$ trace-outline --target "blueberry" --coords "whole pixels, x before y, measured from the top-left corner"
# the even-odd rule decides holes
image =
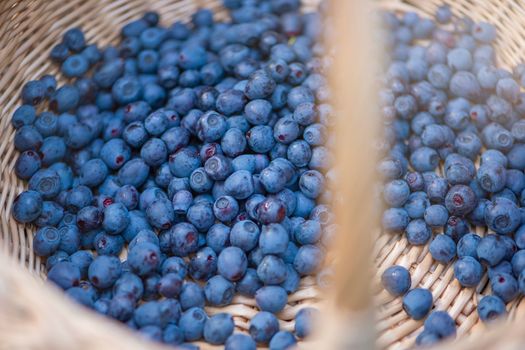
[[[90,204],[92,200],[92,192],[88,187],[84,186],[79,186],[70,190],[66,200],[67,205],[67,209],[73,212],[76,212]]]
[[[450,216],[445,226],[444,233],[451,238],[456,242],[469,231],[468,223],[465,219],[458,217],[454,216]]]
[[[416,345],[421,346],[427,346],[431,345],[436,344],[441,341],[441,337],[435,333],[427,330],[425,328],[416,338]]]
[[[495,273],[490,280],[491,284],[492,291],[496,296],[500,298],[506,303],[510,302],[518,296],[519,292],[518,287],[518,283],[515,278],[511,275],[503,272]]]
[[[312,245],[305,245],[300,247],[294,260],[293,264],[298,273],[302,275],[309,275],[317,272],[324,259],[324,254],[321,249],[316,246]]]
[[[102,147],[100,151],[100,157],[110,169],[114,170],[118,169],[125,163],[130,159],[131,153],[129,148],[122,139],[112,139],[105,143]]]
[[[104,213],[104,217],[102,225],[106,231],[111,234],[118,234],[124,231],[129,223],[129,216],[127,208],[123,204],[119,203],[114,203],[105,208]]]
[[[24,104],[32,105],[36,105],[45,99],[46,92],[46,88],[45,84],[41,81],[33,80],[26,83],[23,87],[21,93],[21,97]]]
[[[125,163],[120,169],[118,173],[118,178],[121,185],[132,185],[136,188],[141,186],[146,180],[149,173],[150,168],[142,159],[138,158],[134,158]]]
[[[254,189],[253,179],[251,175],[248,171],[244,170],[238,170],[230,175],[225,181],[225,189],[227,194],[237,199],[245,199],[249,197],[253,193]]]
[[[195,204],[189,207],[186,217],[186,219],[200,231],[205,232],[213,225],[215,221],[215,216],[214,218],[212,203],[206,202],[198,202],[194,200]]]
[[[416,219],[409,222],[406,228],[406,235],[409,243],[413,245],[424,245],[430,240],[431,236],[431,230],[426,224],[424,220],[420,219]]]
[[[87,59],[84,55],[78,54],[68,56],[62,64],[61,70],[64,75],[69,78],[74,77],[82,77],[86,73],[89,68],[89,63]]]
[[[490,266],[494,266],[501,262],[505,256],[505,248],[504,244],[502,240],[499,236],[493,234],[489,234],[481,239],[478,245],[477,250],[477,254],[480,262],[484,263]]]
[[[184,190],[180,190],[173,194],[172,199],[172,203],[175,216],[176,219],[185,217],[187,213],[189,208],[193,202],[193,196],[190,191]]]
[[[470,233],[463,236],[459,241],[457,245],[457,254],[459,258],[467,256],[477,259],[478,257],[477,252],[477,248],[481,240],[481,237],[475,234]]]
[[[189,177],[192,171],[196,169],[201,166],[201,162],[197,152],[194,148],[190,147],[186,147],[180,149],[174,153],[169,156],[169,163],[170,169],[173,175],[177,177]]]
[[[98,255],[111,255],[118,256],[121,252],[124,246],[124,239],[119,235],[110,235],[104,232],[99,232],[101,233],[96,234],[93,240],[93,245]]]
[[[84,250],[79,250],[75,252],[70,256],[70,261],[80,269],[82,279],[87,279],[89,265],[91,264],[94,258],[93,259],[93,255],[90,251]]]
[[[32,177],[40,168],[42,163],[38,153],[32,150],[28,150],[21,153],[17,159],[14,168],[15,174],[20,178],[26,180]]]
[[[32,125],[36,118],[36,109],[31,105],[25,104],[18,107],[15,111],[12,116],[11,123],[15,129],[19,129],[21,127],[25,125]]]
[[[410,317],[415,320],[420,320],[424,318],[430,311],[432,307],[433,299],[431,292],[427,289],[423,288],[415,288],[406,293],[403,299],[403,308]]]
[[[234,295],[234,285],[229,281],[220,275],[216,275],[208,280],[205,285],[204,290],[205,296],[208,303],[213,306],[224,306],[230,304],[232,299]]]
[[[281,254],[286,251],[289,239],[288,234],[283,226],[279,224],[271,224],[263,226],[260,236],[259,241],[259,245],[264,255],[265,254]]]
[[[69,50],[66,44],[62,42],[52,47],[50,54],[50,58],[54,61],[58,63],[61,62],[67,58],[69,54]]]
[[[405,268],[399,265],[395,265],[386,269],[381,276],[381,280],[384,287],[389,293],[395,296],[399,296],[405,294],[409,289],[411,285],[411,277],[409,271]]]
[[[77,87],[70,85],[64,85],[57,89],[53,95],[50,100],[49,106],[52,111],[61,113],[66,112],[73,109],[77,107],[80,101],[80,93]]]
[[[48,272],[48,279],[50,279],[49,275],[49,271],[56,265],[61,262],[70,262],[70,259],[68,254],[62,251],[57,251],[46,259],[46,269]]]
[[[454,258],[456,254],[456,245],[452,238],[443,234],[435,236],[435,237],[430,244],[429,250],[433,258],[439,262],[446,264],[450,262]]]
[[[63,37],[63,41],[66,46],[72,51],[77,52],[81,51],[85,46],[85,40],[84,35],[81,29],[76,27],[68,30],[64,33]]]
[[[268,343],[274,335],[278,332],[279,328],[279,324],[276,317],[272,314],[268,312],[262,311],[254,316],[250,321],[249,332],[252,337],[256,342],[261,343]]]
[[[123,322],[130,320],[133,315],[134,309],[134,301],[125,296],[114,296],[109,303],[109,306],[107,314],[113,318]]]
[[[208,343],[213,344],[224,344],[228,338],[234,331],[234,323],[231,315],[224,313],[218,313],[207,319],[204,328],[203,334],[204,338]]]
[[[181,316],[179,321],[179,325],[184,333],[184,339],[187,341],[192,341],[200,339],[203,335],[204,327],[208,319],[208,317],[202,308],[194,307],[184,312]]]
[[[402,232],[406,228],[409,223],[409,217],[405,209],[398,208],[388,208],[383,214],[382,220],[382,224],[383,228],[387,231],[396,232]]]
[[[91,283],[96,287],[102,289],[112,287],[117,280],[120,276],[122,272],[122,268],[120,260],[117,257],[104,255],[96,257],[89,267],[88,272],[88,276]]]
[[[454,265],[454,273],[456,277],[462,286],[467,287],[476,287],[479,283],[481,279],[483,273],[483,269],[481,265],[474,257],[468,256],[462,256]]]
[[[278,168],[273,166],[269,166],[264,169],[260,172],[260,179],[261,183],[266,191],[272,193],[276,193],[282,191],[286,185],[286,178],[282,175],[284,175],[282,170]]]
[[[257,270],[257,274],[259,278],[263,283],[268,284],[274,285],[282,283],[287,277],[287,272],[286,265],[282,259],[272,255],[264,256],[258,265]]]
[[[167,148],[165,144],[161,139],[157,138],[152,138],[145,142],[141,149],[140,155],[146,164],[152,167],[158,167],[166,161],[168,154]]]
[[[52,254],[59,249],[60,241],[60,236],[58,231],[55,227],[41,227],[36,233],[34,237],[33,244],[33,249],[36,255],[41,256],[48,256]]]
[[[273,148],[275,144],[275,140],[273,136],[273,131],[271,126],[265,125],[257,125],[252,128],[246,133],[246,137],[249,148],[254,152],[259,153],[267,153]]]
[[[440,227],[444,226],[447,222],[449,215],[447,210],[444,206],[436,204],[437,205],[431,205],[426,208],[424,212],[424,219],[427,225],[431,227]]]
[[[484,322],[490,322],[507,314],[504,302],[500,298],[496,296],[489,295],[483,297],[479,302],[477,308],[478,314],[480,319]]]
[[[159,302],[155,301],[150,301],[142,304],[135,309],[133,316],[134,320],[138,327],[153,326],[160,326],[161,323],[160,316],[161,311]]]
[[[519,250],[513,255],[511,260],[512,268],[514,276],[519,276],[522,271],[524,270],[525,266],[525,251]]]
[[[501,190],[505,185],[506,177],[506,173],[505,168],[497,163],[489,163],[487,162],[482,164],[478,170],[477,178],[480,185],[485,191],[490,192],[497,192]]]
[[[187,268],[186,263],[182,258],[178,257],[169,257],[162,262],[161,269],[161,273],[164,275],[170,273],[176,273],[182,278],[186,277],[187,273]]]
[[[131,299],[137,301],[141,299],[143,295],[144,291],[144,286],[142,280],[136,275],[132,273],[127,272],[122,274],[115,282],[113,289],[113,296],[123,296]]]
[[[174,225],[169,231],[173,236],[172,240],[170,243],[171,250],[173,254],[180,256],[185,256],[196,251],[198,247],[198,234],[196,228],[192,224],[183,222]]]
[[[506,184],[506,188],[500,192],[504,193],[502,192],[504,191],[511,191],[516,195],[521,194],[521,193],[525,187],[525,175],[521,171],[514,169],[509,169],[508,171],[507,169]]]
[[[445,205],[451,215],[463,216],[471,212],[475,207],[477,203],[477,199],[475,194],[469,186],[461,185],[456,185],[450,188],[445,198]]]
[[[189,272],[192,277],[196,280],[205,280],[209,278],[214,275],[217,271],[218,260],[217,259],[217,255],[210,247],[205,247],[201,249],[191,258],[189,266]]]
[[[456,327],[455,322],[446,311],[433,311],[429,316],[424,323],[425,330],[435,334],[441,338],[455,337],[456,333]]]
[[[488,227],[499,234],[507,234],[514,231],[521,223],[521,217],[518,208],[515,203],[508,199],[504,198],[498,198],[487,204],[485,212],[485,220]]]
[[[139,194],[137,190],[134,186],[130,185],[126,185],[119,188],[115,194],[115,203],[121,203],[126,209],[131,210],[135,209],[138,205],[139,198]]]
[[[256,344],[254,340],[250,336],[243,334],[239,333],[235,333],[228,337],[225,344],[225,350],[256,350]]]
[[[228,247],[223,249],[219,255],[217,263],[218,273],[227,279],[234,282],[240,280],[243,276],[246,271],[248,261],[244,251],[237,247]]]
[[[185,282],[182,287],[179,297],[180,302],[183,310],[187,310],[193,307],[204,307],[205,301],[205,297],[203,289],[197,284],[192,282]]]
[[[439,156],[436,151],[430,148],[426,147],[422,147],[414,151],[410,157],[410,162],[416,171],[422,172],[435,170],[439,162]]]
[[[485,145],[490,148],[504,152],[508,151],[512,148],[514,141],[511,133],[499,124],[497,123],[491,123],[486,126],[482,131],[482,139]]]
[[[294,346],[297,342],[295,336],[291,333],[287,331],[278,331],[272,338],[269,344],[270,349],[276,349],[274,350],[282,349],[286,349]]]
[[[168,199],[164,198],[160,198],[151,202],[146,208],[146,215],[150,224],[155,227],[161,229],[168,229],[174,224],[175,216],[172,203]]]
[[[481,92],[481,89],[476,77],[476,76],[469,72],[465,71],[457,71],[452,77],[449,85],[449,89],[454,96],[461,97],[468,99],[474,100],[478,99]]]
[[[42,145],[43,141],[43,137],[34,126],[30,125],[23,125],[15,132],[14,143],[15,148],[19,151],[23,152],[29,150],[37,151]]]
[[[143,276],[154,271],[159,267],[160,263],[160,251],[158,246],[154,244],[148,242],[144,242],[136,245],[129,251],[128,256],[128,263],[132,270],[139,275]]]
[[[213,210],[215,217],[222,222],[229,222],[238,214],[239,210],[239,205],[237,201],[233,197],[229,196],[222,196],[218,197],[214,203]]]
[[[383,191],[383,197],[388,206],[395,207],[400,207],[404,205],[408,199],[410,191],[408,184],[403,180],[393,180],[386,184]]]
[[[242,279],[237,282],[236,287],[237,292],[243,295],[250,297],[254,297],[258,289],[262,287],[262,283],[257,274],[256,270],[248,268],[245,273]],[[287,280],[292,277],[289,273],[287,276]]]
[[[243,93],[243,92],[236,90],[231,89],[226,91],[219,94],[216,100],[216,107],[217,111],[225,115],[229,116],[242,111],[246,103],[246,98]]]
[[[182,286],[183,281],[181,277],[174,273],[166,273],[159,281],[159,294],[167,298],[172,298],[176,297],[180,294]]]
[[[105,163],[100,159],[96,158],[88,161],[81,167],[80,172],[80,183],[87,186],[92,187],[98,186],[104,181],[108,174],[108,169]]]
[[[429,199],[432,203],[440,204],[444,204],[445,197],[448,190],[448,181],[445,179],[440,177],[436,177],[429,180],[426,184],[426,189],[427,195]]]
[[[44,112],[39,115],[34,124],[37,131],[44,137],[52,136],[56,133],[58,126],[58,118],[54,113],[50,112]]]
[[[87,290],[80,287],[72,287],[66,290],[66,295],[78,303],[87,307],[93,308],[94,304],[94,299],[92,295]]]
[[[66,225],[58,228],[58,233],[60,237],[60,244],[58,249],[67,253],[72,254],[78,250],[80,246],[80,242],[81,238],[80,232],[76,226],[70,225]]]
[[[516,231],[514,237],[516,244],[519,249],[523,249],[525,246],[525,228],[522,224]]]

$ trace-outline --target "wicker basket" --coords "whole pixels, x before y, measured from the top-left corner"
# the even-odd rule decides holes
[[[454,277],[453,263],[445,265],[434,262],[428,250],[428,245],[419,247],[411,246],[403,235],[394,236],[385,234],[380,236],[376,243],[376,251],[377,279],[385,269],[394,264],[402,265],[410,270],[412,277],[412,287],[419,286],[430,289],[433,295],[435,309],[446,310],[456,321],[458,328],[458,339],[465,338],[465,334],[471,334],[471,338],[482,338],[487,328],[479,321],[476,309],[478,301],[483,295],[490,294],[490,287],[486,273],[477,288],[462,288]],[[407,1],[389,1],[382,3],[383,7],[396,10],[411,10],[423,15],[432,15],[440,4],[447,3],[451,6],[454,15],[459,17],[468,16],[477,21],[486,21],[494,24],[498,30],[498,38],[495,50],[498,66],[510,68],[525,60],[525,54],[522,47],[525,34],[523,27],[525,20],[525,3],[521,1],[476,0],[466,1],[425,1],[409,0]],[[403,349],[413,346],[416,336],[421,332],[423,322],[411,320],[402,309],[400,298],[392,298],[385,290],[375,289],[379,292],[377,301],[381,306],[378,311],[379,346],[395,349]],[[519,299],[507,305],[510,320],[524,313],[525,304]],[[477,228],[478,234],[483,236],[486,231],[482,228]],[[488,344],[481,347],[485,349]]]
[[[366,274],[361,273],[371,251],[378,269],[372,288],[377,294],[377,337],[379,346],[398,349],[411,347],[423,323],[410,320],[402,310],[399,298],[393,299],[377,286],[377,277],[387,267],[395,263],[410,267],[414,284],[431,289],[438,309],[447,309],[458,324],[458,336],[465,339],[442,347],[448,349],[521,349],[525,340],[518,323],[486,329],[478,320],[475,308],[479,294],[487,294],[486,277],[476,290],[461,288],[454,279],[451,267],[434,264],[427,247],[410,247],[403,236],[379,235],[373,248],[369,236],[364,235],[373,216],[374,203],[367,199],[366,189],[372,180],[373,158],[367,157],[363,146],[378,129],[373,117],[364,127],[360,116],[375,112],[370,107],[373,83],[363,89],[362,81],[371,80],[371,69],[360,69],[370,60],[359,48],[367,45],[361,34],[371,27],[365,1],[334,1],[335,26],[340,30],[348,30],[349,45],[336,59],[333,80],[336,104],[342,114],[348,116],[337,130],[338,134],[352,137],[339,137],[341,149],[351,150],[339,156],[342,177],[350,180],[338,187],[343,196],[348,195],[348,201],[338,207],[339,221],[346,235],[340,235],[335,253],[337,265],[337,288],[322,306],[321,294],[310,278],[303,279],[299,291],[290,296],[288,306],[278,315],[282,329],[292,330],[294,314],[305,305],[315,305],[323,307],[329,315],[320,327],[320,343],[301,344],[307,348],[335,348],[335,345],[360,349],[372,347],[371,328],[367,311],[371,303]],[[16,178],[12,170],[17,156],[13,143],[14,131],[10,123],[11,114],[19,103],[19,93],[23,83],[47,73],[57,73],[57,69],[47,60],[50,47],[59,41],[64,30],[73,26],[80,26],[85,30],[88,40],[102,45],[117,41],[122,24],[141,15],[145,10],[159,10],[163,24],[186,19],[200,6],[215,9],[219,18],[224,15],[217,0],[69,0],[0,0],[0,258],[0,349],[50,349],[95,348],[114,349],[165,348],[159,345],[146,344],[131,332],[115,322],[87,311],[67,300],[54,287],[42,284],[46,268],[32,250],[32,228],[17,224],[10,215],[13,200],[24,188],[24,183]],[[467,15],[476,20],[485,20],[496,24],[499,30],[497,53],[500,65],[509,67],[521,61],[520,45],[525,38],[525,2],[510,0],[447,0],[456,15]],[[236,296],[232,305],[221,309],[206,308],[210,314],[225,310],[233,315],[238,331],[246,330],[250,319],[257,311],[254,300]],[[442,1],[438,0],[377,1],[380,7],[397,10],[415,10],[423,14],[431,14]],[[522,315],[524,307],[515,301],[511,306],[511,318]],[[350,167],[358,161],[369,166]],[[354,321],[349,324],[348,309]],[[215,348],[201,343],[202,348]],[[470,332],[474,337],[463,337]],[[302,1],[311,4],[319,1]]]
[[[49,61],[49,52],[52,46],[60,41],[63,33],[67,28],[78,26],[84,30],[88,41],[102,46],[118,42],[121,28],[124,24],[139,17],[149,9],[160,12],[163,25],[169,25],[177,20],[188,21],[193,13],[200,7],[210,8],[216,12],[216,18],[223,18],[225,14],[218,0],[158,0],[154,1],[132,0],[99,0],[51,1],[47,0],[31,1],[1,0],[0,5],[0,58],[0,71],[1,139],[0,152],[2,156],[0,168],[2,182],[0,191],[1,231],[0,241],[2,249],[18,260],[19,264],[41,279],[45,279],[45,267],[40,258],[33,254],[32,243],[33,227],[17,224],[11,216],[11,206],[15,196],[23,190],[25,185],[12,171],[18,154],[13,145],[14,130],[10,123],[10,116],[20,103],[19,96],[23,83],[49,73],[60,75],[56,66]],[[11,280],[0,273],[0,291],[4,286],[11,297],[17,297],[9,304],[0,297],[0,348],[29,348],[25,334],[34,332],[35,323],[24,322],[16,317],[38,317],[47,326],[38,331],[52,335],[57,332],[47,327],[61,323],[60,319],[71,319],[70,314],[79,314],[71,324],[75,328],[64,332],[77,341],[86,310],[66,311],[71,306],[61,300],[54,303],[44,293],[47,287],[38,287],[39,293],[33,296],[34,290],[26,290],[23,280]],[[305,306],[316,306],[320,291],[314,286],[314,278],[302,278],[299,290],[289,297],[287,306],[278,316],[282,329],[293,331],[293,320],[298,310]],[[236,296],[231,305],[223,308],[206,308],[207,313],[227,312],[233,315],[237,330],[246,331],[250,320],[258,311],[254,299]],[[56,323],[38,306],[44,307],[58,308]],[[65,339],[59,346],[69,349],[78,347]],[[303,1],[305,10],[314,6],[318,1]],[[84,319],[96,318],[96,322],[103,322],[90,312]],[[27,327],[25,332],[15,328],[20,326]],[[91,332],[98,335],[97,327],[93,327]],[[30,300],[35,297],[42,298],[39,302]],[[207,344],[199,344],[202,348],[211,347]],[[57,341],[62,339],[56,333]],[[53,344],[50,349],[58,348]]]

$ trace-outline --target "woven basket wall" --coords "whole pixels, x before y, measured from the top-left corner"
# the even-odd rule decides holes
[[[137,18],[146,10],[157,10],[162,16],[162,24],[169,24],[176,20],[187,20],[198,7],[214,8],[218,17],[224,16],[218,0],[34,0],[0,0],[0,349],[81,349],[108,348],[139,349],[144,347],[139,338],[117,324],[74,305],[53,289],[41,283],[37,284],[31,275],[44,279],[45,269],[40,258],[33,255],[32,240],[34,228],[17,224],[11,217],[11,206],[15,196],[24,189],[24,183],[16,178],[13,169],[17,154],[13,144],[14,130],[10,123],[12,112],[20,104],[19,93],[23,83],[47,73],[57,73],[56,67],[49,62],[48,55],[50,48],[59,41],[65,29],[79,25],[85,30],[88,41],[102,45],[118,42],[120,27],[129,20]],[[431,289],[438,309],[446,309],[458,323],[458,338],[470,333],[473,337],[443,347],[447,349],[521,349],[525,341],[517,322],[503,330],[497,327],[487,332],[479,322],[475,308],[479,295],[488,293],[486,277],[476,290],[461,288],[453,276],[452,268],[434,263],[426,247],[410,247],[403,236],[379,235],[373,252],[379,275],[389,266],[396,263],[411,269],[413,287],[418,285]],[[375,1],[380,7],[397,10],[415,10],[422,14],[432,14],[438,5],[444,2],[450,4],[456,15],[467,15],[476,20],[485,20],[495,24],[499,31],[496,51],[500,65],[509,67],[525,60],[525,50],[520,49],[525,40],[525,2],[508,0],[460,0],[454,1],[424,0]],[[402,310],[400,298],[394,299],[378,287],[373,287],[377,296],[378,346],[394,349],[410,348],[423,323],[410,320]],[[289,298],[289,304],[279,316],[282,329],[292,330],[294,314],[304,305],[319,305],[320,293],[310,278],[305,278],[299,291]],[[246,298],[236,297],[233,304],[219,310],[233,313],[238,330],[246,330],[250,318],[256,313],[255,302]],[[523,315],[525,308],[519,300],[510,306],[511,319]],[[337,7],[350,0],[334,1],[336,15]],[[349,124],[343,124],[344,132],[351,136]],[[147,344],[149,349],[161,348],[160,345]],[[4,257],[8,255],[15,258],[8,262]],[[302,0],[309,5],[319,2]],[[215,313],[218,309],[208,308],[208,312]],[[198,344],[206,348],[213,348],[206,344]],[[335,92],[344,95],[344,91]]]

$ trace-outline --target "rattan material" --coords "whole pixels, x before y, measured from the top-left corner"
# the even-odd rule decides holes
[[[78,25],[85,31],[88,42],[101,46],[118,42],[121,26],[132,19],[139,18],[146,10],[155,10],[160,13],[162,23],[167,26],[177,20],[188,21],[198,7],[214,9],[217,18],[224,18],[224,12],[218,0],[157,0],[153,1],[133,0],[40,0],[34,1],[0,0],[0,180],[0,254],[13,256],[19,264],[41,279],[45,278],[45,268],[40,258],[33,254],[32,243],[33,227],[17,224],[11,216],[11,206],[15,196],[24,189],[24,183],[15,176],[13,168],[18,154],[13,145],[14,131],[9,121],[15,108],[20,104],[19,95],[23,83],[49,73],[58,74],[57,68],[48,58],[51,47],[60,41],[64,30]],[[100,327],[105,327],[109,320],[89,316],[86,311],[52,297],[47,301],[47,292],[41,295],[33,289],[24,290],[25,276],[19,281],[9,269],[0,269],[0,349],[26,349],[38,346],[26,342],[25,334],[37,326],[36,322],[22,326],[23,318],[30,320],[36,317],[43,324],[49,321],[55,325],[66,319],[71,325],[70,331],[82,329],[87,324],[100,322]],[[302,279],[299,290],[289,297],[287,306],[278,316],[282,329],[292,331],[295,314],[304,306],[315,306],[318,302],[320,293],[312,277]],[[236,295],[231,305],[223,308],[206,308],[208,313],[227,312],[232,313],[238,331],[247,331],[249,321],[258,311],[255,300]],[[82,336],[72,335],[61,344],[55,342],[51,348],[56,349],[60,347],[67,349],[76,348],[74,340],[82,340]],[[314,6],[319,0],[303,1],[305,10]],[[17,310],[24,317],[18,318],[3,310]],[[13,300],[13,296],[20,296],[24,302]],[[10,273],[5,284],[3,275]],[[201,348],[209,348],[208,344],[201,343]],[[66,314],[70,310],[74,310],[74,316]],[[54,307],[58,308],[56,315],[52,315]],[[96,324],[92,334],[98,334]],[[127,335],[128,330],[117,330]],[[43,284],[37,288],[48,289]],[[34,298],[43,298],[39,302]],[[53,305],[61,302],[65,305]]]
[[[17,224],[10,215],[13,199],[25,186],[12,172],[16,156],[13,144],[14,131],[10,124],[11,114],[19,103],[19,93],[23,82],[57,70],[47,59],[50,47],[59,41],[64,30],[72,26],[81,26],[86,30],[89,41],[104,44],[117,41],[122,24],[150,9],[160,10],[163,23],[170,23],[177,19],[186,20],[199,5],[212,8],[221,14],[218,0],[152,0],[148,2],[139,0],[17,0],[0,0],[0,228],[0,349],[65,349],[80,348],[137,349],[145,347],[134,334],[116,323],[87,311],[65,299],[50,287],[41,283],[45,271],[39,258],[32,254],[32,228]],[[378,268],[377,276],[389,266],[396,263],[410,268],[414,286],[420,285],[431,289],[438,309],[447,309],[459,324],[458,334],[460,338],[469,333],[476,336],[443,347],[447,349],[520,349],[525,339],[518,324],[488,331],[479,323],[475,309],[479,294],[487,294],[486,277],[476,290],[461,288],[454,279],[451,267],[435,264],[428,253],[428,247],[411,247],[402,236],[380,235],[376,242],[374,254]],[[486,20],[497,25],[499,32],[497,51],[499,63],[507,68],[520,62],[525,55],[520,49],[525,37],[525,2],[509,0],[448,0],[456,15],[470,15],[475,20]],[[411,347],[422,323],[409,320],[401,308],[400,300],[392,298],[376,286],[378,313],[379,344],[383,347],[398,349]],[[302,280],[301,290],[290,297],[288,306],[279,316],[282,328],[289,330],[293,327],[293,316],[301,306],[293,304],[316,305],[319,301],[320,293],[310,277]],[[234,315],[237,328],[245,331],[249,320],[256,312],[253,300],[236,296],[233,304],[223,309],[208,308],[208,312],[227,311]],[[415,10],[423,14],[432,14],[440,0],[378,1],[381,7],[399,10]],[[519,301],[511,305],[511,318],[522,315],[525,309]],[[16,267],[6,260],[5,255],[13,256]]]

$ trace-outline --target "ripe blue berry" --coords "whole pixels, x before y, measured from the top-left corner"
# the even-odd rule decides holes
[[[438,261],[445,264],[449,262],[455,257],[456,253],[456,245],[452,238],[446,235],[440,234],[435,237],[430,244],[429,250],[433,258]]]
[[[204,326],[203,335],[205,340],[211,344],[224,344],[228,338],[234,331],[234,323],[232,318],[230,314],[224,313],[218,313],[207,319]]]
[[[427,289],[423,288],[415,288],[406,293],[403,299],[403,308],[410,317],[415,320],[420,320],[424,318],[430,311],[432,307],[433,299],[431,292]]]
[[[250,334],[255,341],[259,343],[268,343],[274,335],[278,332],[279,328],[279,324],[276,317],[272,314],[265,311],[261,311],[252,318],[250,322],[249,331]]]
[[[411,277],[409,271],[405,268],[399,265],[395,265],[386,269],[381,276],[381,280],[384,287],[389,293],[395,296],[399,296],[404,294],[410,289],[411,283]]]

